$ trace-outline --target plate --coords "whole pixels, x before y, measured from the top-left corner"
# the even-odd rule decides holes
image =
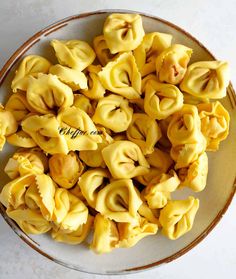
[[[112,253],[103,255],[97,255],[90,251],[86,245],[72,246],[55,242],[51,239],[49,235],[34,235],[28,236],[22,232],[14,222],[8,218],[2,205],[0,206],[0,210],[6,221],[22,240],[23,240],[34,249],[51,260],[72,269],[78,270],[84,272],[100,274],[124,274],[146,269],[172,261],[187,252],[199,243],[215,226],[226,211],[233,197],[235,190],[235,184],[236,168],[234,164],[236,156],[236,143],[235,145],[236,131],[236,98],[231,83],[227,91],[227,96],[221,101],[231,115],[230,133],[227,139],[221,143],[220,150],[215,153],[208,153],[209,159],[209,173],[207,182],[207,186],[204,191],[196,194],[188,190],[182,190],[181,193],[176,193],[174,198],[184,198],[191,194],[200,199],[200,208],[197,214],[193,228],[190,232],[177,240],[172,241],[159,234],[145,238],[132,248],[128,249],[116,249]],[[49,41],[53,39],[78,39],[87,41],[91,44],[94,37],[102,33],[102,27],[105,19],[110,13],[119,12],[131,13],[131,11],[123,10],[105,10],[77,15],[64,19],[53,24],[37,33],[22,45],[12,56],[4,66],[0,73],[0,102],[4,103],[8,96],[11,81],[20,59],[26,55],[33,54],[43,55],[51,61],[56,63],[56,59],[52,49],[49,45]],[[188,33],[180,28],[171,23],[156,17],[140,13],[142,16],[145,32],[150,32],[157,31],[173,34],[174,43],[181,43],[193,49],[193,54],[190,63],[201,60],[212,60],[216,58],[198,41]],[[13,147],[6,145],[1,155],[0,173],[1,187],[9,180],[3,170],[9,156],[14,151]]]

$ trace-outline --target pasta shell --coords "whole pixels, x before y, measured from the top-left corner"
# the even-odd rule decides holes
[[[118,58],[113,61],[108,63],[98,74],[101,82],[105,89],[122,96],[128,99],[133,99],[140,98],[141,92],[141,75],[138,70],[134,56],[130,52],[121,54]]]
[[[149,169],[149,165],[141,151],[139,147],[135,143],[128,141],[116,141],[105,147],[102,151],[102,155],[105,162],[109,170],[114,178],[130,178],[148,173]]]
[[[138,192],[135,188],[133,184],[131,179],[123,179],[119,180],[115,180],[109,184],[104,187],[103,189],[98,192],[96,203],[96,210],[105,216],[117,222],[132,222],[136,215],[138,210],[142,203]]]
[[[145,34],[141,43],[134,51],[134,55],[137,65],[142,76],[145,76],[151,73],[155,72],[155,64],[157,56],[163,51],[171,46],[172,35],[163,33],[155,32],[151,33]]]
[[[26,91],[28,87],[29,77],[37,77],[38,74],[41,73],[47,74],[51,65],[51,64],[48,60],[41,56],[35,55],[29,55],[24,58],[21,63],[19,67],[16,71],[15,76],[12,82],[11,87],[14,93],[18,91],[19,90]]]
[[[190,196],[187,200],[180,200],[168,201],[167,205],[161,210],[159,220],[163,228],[162,233],[170,239],[174,240],[180,237],[186,233],[191,230],[195,217],[197,211],[199,207],[199,200],[194,198]]]
[[[186,73],[187,67],[188,64],[193,50],[183,45],[178,44],[174,44],[165,50],[157,57],[156,64],[156,70],[157,76],[160,82],[164,82],[176,85],[180,83],[184,77],[185,73]]]
[[[138,47],[142,40],[145,33],[142,24],[142,19],[140,15],[136,14],[115,14],[115,13],[108,16],[104,24],[103,31],[106,42],[112,54],[114,54],[123,51],[127,51],[132,50]]]
[[[94,123],[102,125],[105,127],[110,129],[116,133],[126,131],[132,120],[133,109],[129,106],[128,100],[124,99],[123,97],[111,94],[112,95],[110,95],[99,100],[94,114],[92,118],[94,122]]]
[[[91,64],[92,64],[96,56],[93,50],[87,42],[78,40],[69,40],[65,41],[59,40],[52,40],[50,45],[54,48],[55,54],[57,58],[59,63],[63,66],[65,66],[81,71]]]
[[[222,98],[226,96],[226,89],[229,83],[230,76],[229,71],[229,67],[227,62],[219,61],[200,61],[192,64],[188,67],[186,74],[180,85],[181,90],[187,93],[202,99],[209,98],[214,99],[218,99]]]

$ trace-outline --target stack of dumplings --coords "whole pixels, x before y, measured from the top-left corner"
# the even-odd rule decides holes
[[[1,189],[0,200],[6,209],[6,213],[26,234],[38,234],[49,233],[55,241],[76,245],[85,242],[96,253],[107,253],[116,248],[128,248],[134,246],[143,238],[161,231],[168,239],[175,240],[191,230],[199,207],[199,200],[191,196],[184,200],[172,200],[173,192],[188,187],[194,192],[202,191],[207,186],[208,160],[206,151],[217,151],[229,132],[229,113],[218,100],[225,97],[229,79],[229,71],[227,62],[217,61],[199,61],[191,64],[192,48],[179,44],[172,44],[172,35],[156,32],[144,34],[141,15],[136,14],[110,14],[105,21],[102,34],[94,38],[92,46],[82,40],[52,40],[50,44],[54,50],[58,63],[54,65],[46,58],[36,55],[31,55],[24,57],[15,73],[11,86],[12,92],[5,106],[0,104],[0,151],[6,142],[19,148],[10,157],[5,167],[5,172],[11,180]]]

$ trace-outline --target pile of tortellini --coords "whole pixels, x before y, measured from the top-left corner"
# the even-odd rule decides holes
[[[49,232],[54,240],[70,244],[78,244],[84,241],[92,230],[91,241],[85,241],[97,253],[105,253],[120,247],[132,247],[145,236],[157,234],[158,229],[170,239],[177,239],[191,230],[200,201],[192,196],[185,200],[171,200],[171,193],[183,187],[189,187],[195,192],[202,191],[206,185],[208,169],[208,159],[206,151],[218,151],[220,142],[227,137],[229,129],[229,113],[217,99],[225,97],[229,79],[228,63],[219,61],[201,61],[189,64],[193,49],[180,44],[171,44],[172,35],[156,32],[145,34],[142,24],[141,16],[137,14],[110,14],[104,22],[103,34],[94,38],[93,48],[86,42],[78,40],[52,40],[51,44],[59,64],[53,65],[46,58],[36,55],[25,56],[16,72],[11,85],[12,93],[5,106],[0,106],[0,148],[3,148],[5,141],[20,148],[8,160],[5,170],[11,181],[3,187],[0,197],[0,201],[6,208],[7,215],[14,220],[26,234],[40,234]]]

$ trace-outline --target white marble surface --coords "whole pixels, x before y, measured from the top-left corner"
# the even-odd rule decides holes
[[[31,35],[42,28],[55,21],[73,14],[88,11],[109,8],[131,9],[153,14],[168,20],[182,27],[191,33],[210,49],[218,58],[228,60],[231,65],[232,81],[236,87],[236,39],[235,35],[236,21],[236,0],[220,0],[216,1],[208,0],[137,0],[133,1],[121,0],[112,1],[107,0],[18,0],[0,0],[0,69],[9,56]],[[236,204],[235,198],[229,209],[222,220],[206,239],[191,251],[174,262],[149,271],[127,276],[107,276],[107,278],[147,278],[170,279],[179,277],[183,279],[212,278],[236,278],[236,243],[235,238],[236,224],[235,220]],[[0,216],[0,279],[45,279],[54,278],[58,279],[103,278],[99,276],[89,275],[67,269],[48,260],[21,242]]]

